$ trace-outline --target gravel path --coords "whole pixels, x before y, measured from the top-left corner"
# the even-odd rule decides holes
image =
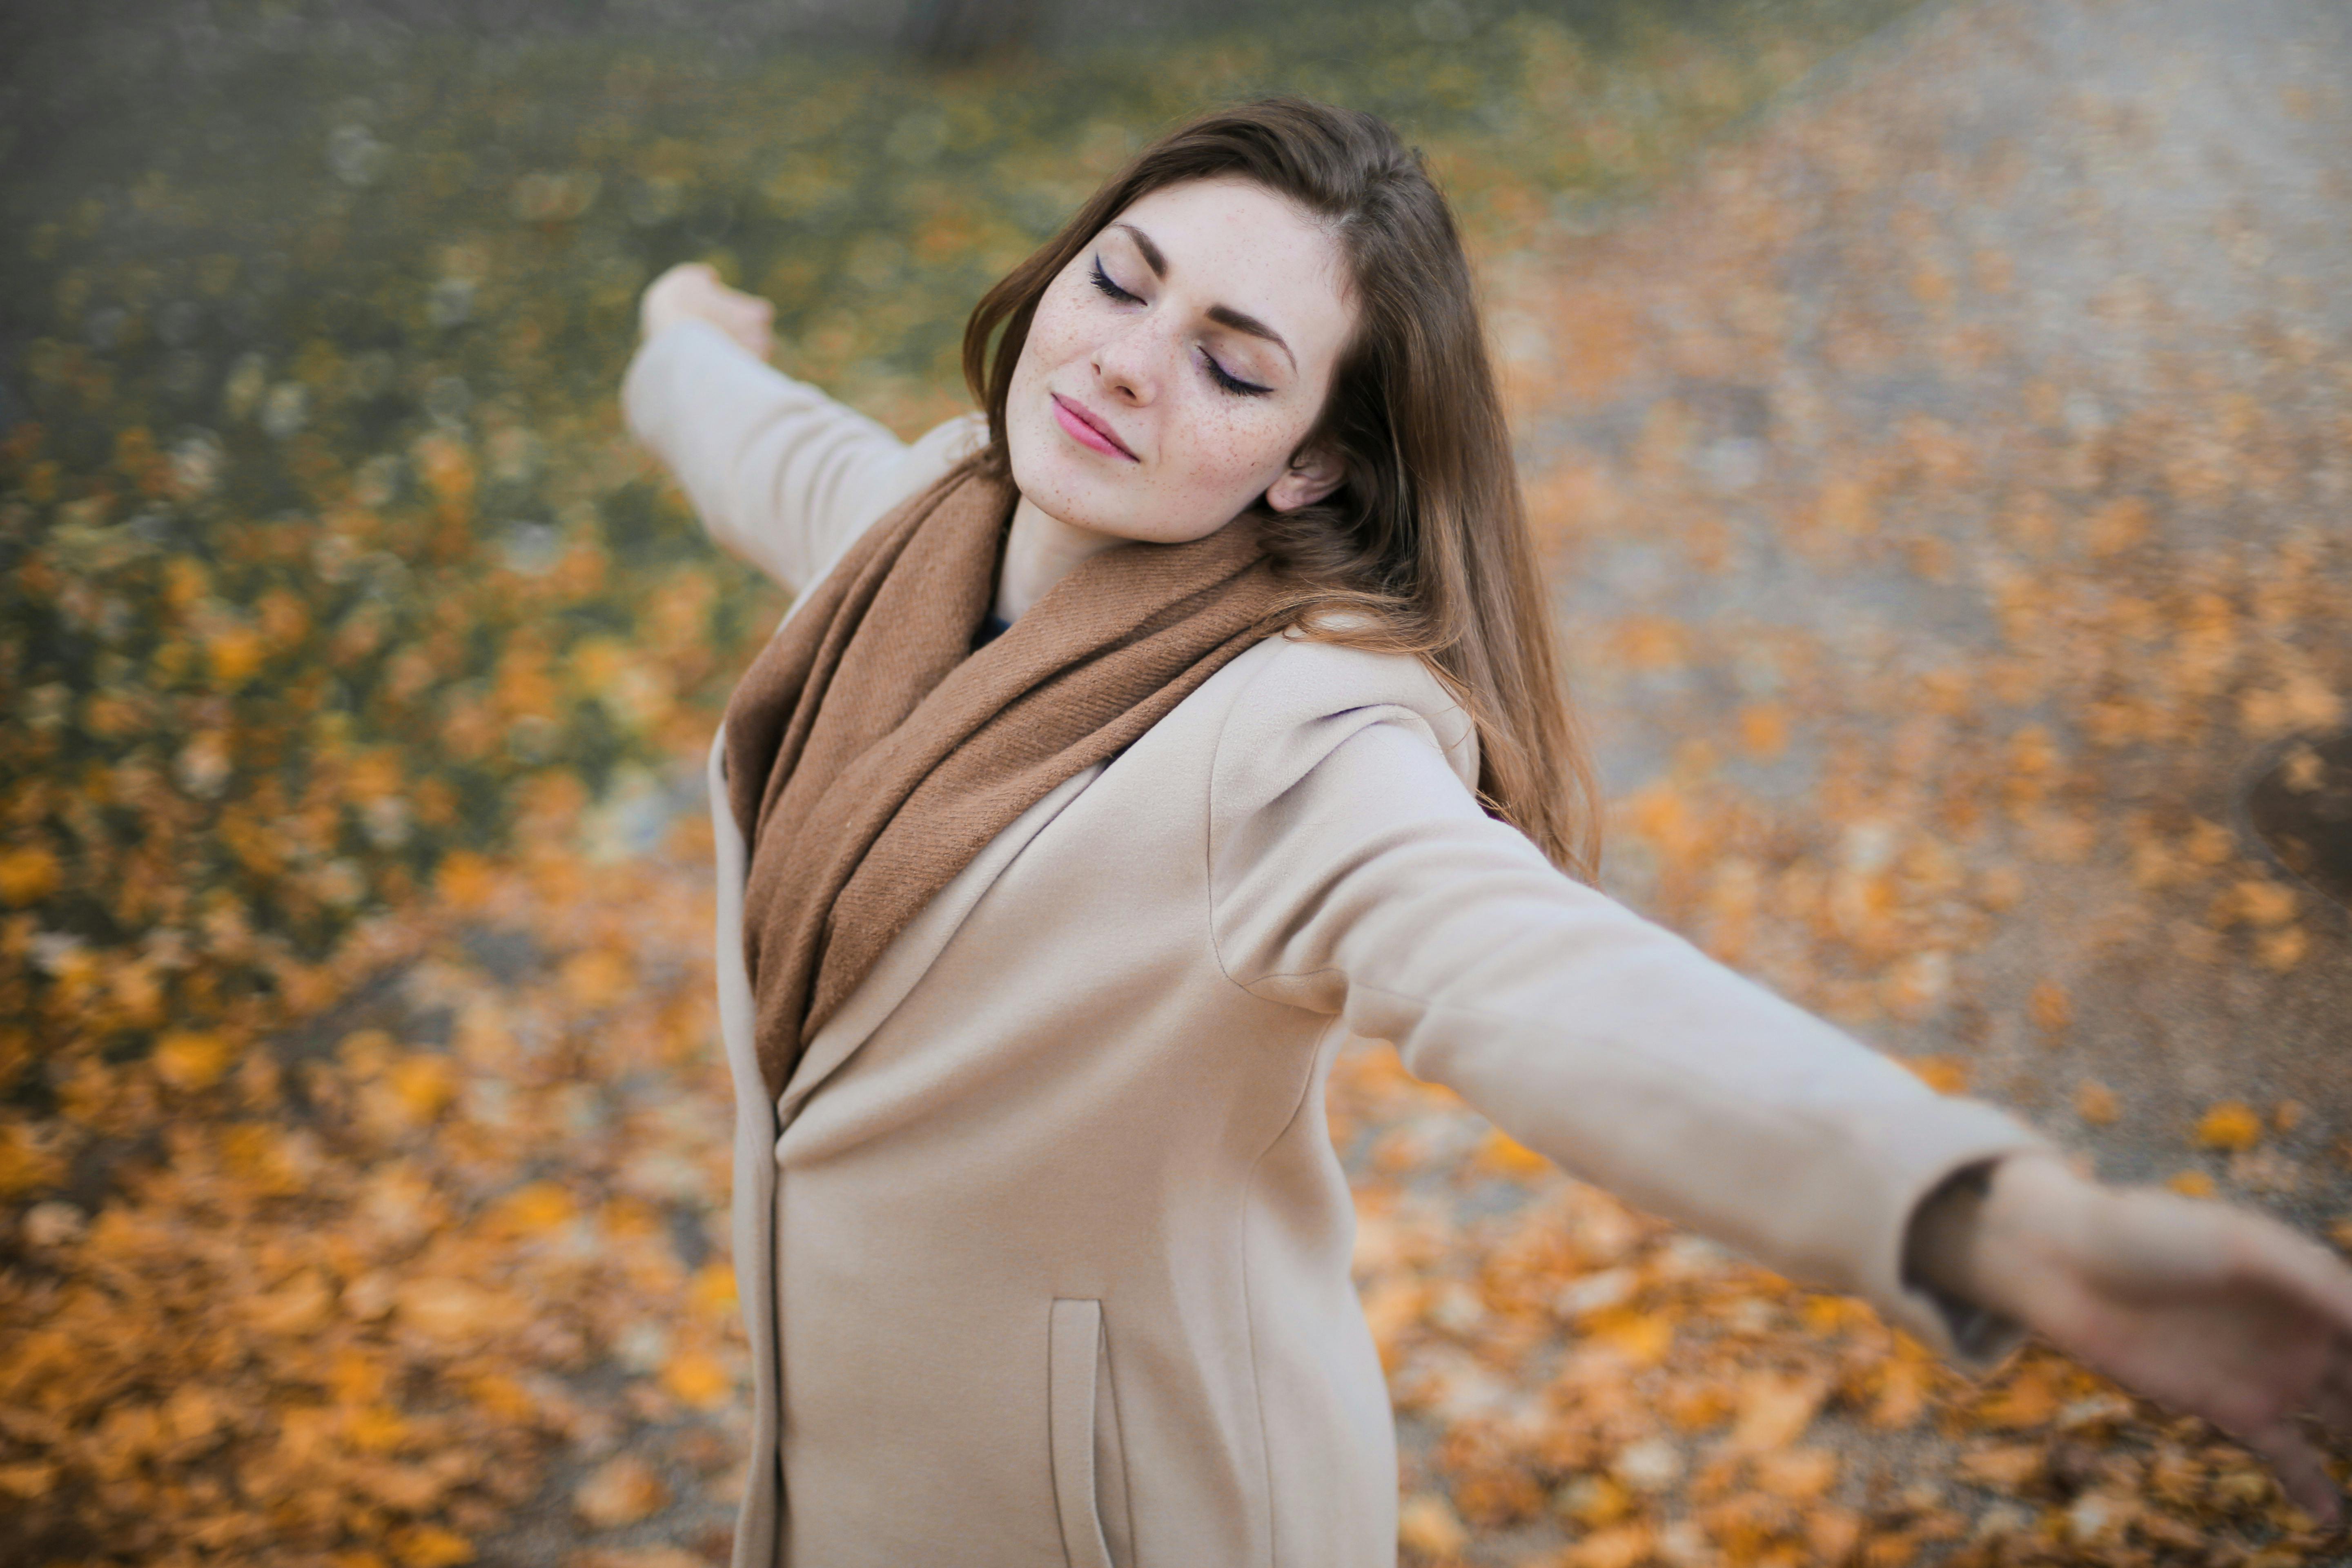
[[[2345,1214],[2347,1165],[2319,1156],[2352,1127],[2352,930],[2336,906],[2297,889],[2298,958],[2220,894],[2269,868],[2236,819],[2238,785],[2283,738],[2345,715],[2352,689],[2352,557],[2347,554],[2352,288],[2352,12],[2324,3],[2001,4],[1939,8],[1879,39],[1652,214],[1547,258],[1525,319],[1558,333],[1524,430],[1548,524],[1563,542],[1561,610],[1578,639],[1589,722],[1614,800],[1635,802],[1618,885],[1669,918],[1713,931],[1740,877],[1893,867],[1921,844],[1949,851],[1982,918],[1950,931],[1951,979],[1932,1002],[1869,1005],[1847,984],[1898,960],[1855,929],[1782,944],[1751,935],[1761,970],[1819,1001],[1844,1000],[1864,1032],[1905,1053],[1946,1052],[1971,1065],[1976,1083],[2093,1152],[2112,1176],[2161,1179],[2186,1163],[2189,1130],[2214,1100],[2298,1100],[2309,1112],[2283,1149],[2307,1179],[2269,1195],[2306,1223]],[[1642,832],[1643,792],[1667,790],[1723,827],[1711,869]],[[2116,1090],[2121,1115],[2084,1126],[2063,1093],[2086,1076]],[[2037,1028],[2027,1001],[2038,984],[2063,991],[2070,1023]],[[1936,922],[1917,888],[1895,892],[1892,914]],[[1653,621],[1676,628],[1663,652],[1642,641]]]

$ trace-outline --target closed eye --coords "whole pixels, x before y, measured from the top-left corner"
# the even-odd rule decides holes
[[[1139,298],[1118,285],[1109,278],[1098,257],[1092,265],[1092,280],[1097,289],[1110,299],[1122,302],[1140,302]]]
[[[1211,355],[1204,350],[1202,357],[1213,382],[1227,392],[1248,396],[1265,395],[1273,390],[1267,386],[1244,381],[1232,375]]]
[[[1273,388],[1237,378],[1231,374],[1203,349],[1201,358],[1213,382],[1223,391],[1238,395],[1259,396],[1268,395]],[[1139,298],[1118,285],[1109,276],[1097,256],[1091,265],[1091,280],[1095,288],[1106,297],[1121,303],[1141,303]]]

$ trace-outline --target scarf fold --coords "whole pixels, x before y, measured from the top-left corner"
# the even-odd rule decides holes
[[[912,919],[988,842],[1060,784],[1127,747],[1223,665],[1268,633],[1290,600],[1246,519],[1190,544],[1123,544],[1087,559],[1003,633],[974,652],[973,638],[992,607],[1001,542],[1017,497],[972,459],[868,529],[771,640],[733,692],[725,715],[729,806],[751,849],[744,912],[745,955],[755,1001],[757,1056],[771,1099],[780,1094],[803,1050]]]

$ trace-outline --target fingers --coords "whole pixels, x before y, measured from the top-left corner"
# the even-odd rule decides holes
[[[2333,1527],[2342,1520],[2342,1497],[2327,1471],[2321,1455],[2300,1436],[2289,1420],[2284,1419],[2239,1436],[2242,1442],[2268,1459],[2288,1497],[2325,1527]]]
[[[774,307],[767,300],[728,287],[709,264],[687,261],[669,268],[646,287],[641,300],[640,321],[643,332],[649,337],[675,321],[697,318],[720,329],[741,346],[763,358],[772,352],[771,330]]]
[[[693,283],[721,290],[727,289],[714,266],[701,261],[688,261],[674,264],[656,279],[656,286],[677,279],[674,288],[685,283]]]
[[[727,289],[725,296],[716,302],[725,312],[720,323],[737,342],[751,352],[764,359],[772,350],[772,325],[774,309],[767,300]]]
[[[2322,1320],[2326,1347],[2315,1384],[2303,1407],[2330,1429],[2352,1435],[2352,1271],[2336,1255],[2292,1229],[2258,1215],[2245,1215],[2252,1221],[2237,1238],[2247,1247],[2242,1264]]]
[[[2295,1296],[2333,1323],[2337,1334],[2352,1338],[2352,1268],[2334,1253],[2298,1232],[2261,1215],[2247,1215],[2255,1222],[2245,1237],[2260,1265]]]
[[[650,338],[668,325],[696,312],[692,301],[715,283],[715,275],[706,264],[683,262],[667,268],[644,289],[639,300],[640,333]]]
[[[2311,1405],[2312,1413],[2321,1421],[2339,1433],[2352,1436],[2352,1335],[2339,1336]]]

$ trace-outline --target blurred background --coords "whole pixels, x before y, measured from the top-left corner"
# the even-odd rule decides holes
[[[17,2],[0,19],[0,1549],[8,1563],[678,1568],[725,1560],[748,1413],[726,1238],[728,1089],[714,1036],[701,756],[726,694],[784,600],[714,549],[616,417],[639,289],[668,264],[699,258],[777,303],[781,365],[912,435],[964,405],[952,359],[969,305],[1146,138],[1211,103],[1293,90],[1384,113],[1426,151],[1469,233],[1611,822],[1605,886],[1952,1090],[2011,1106],[2110,1176],[2252,1203],[2352,1248],[2352,13],[2330,0],[1422,0],[1416,5],[1043,0]],[[1806,1292],[1570,1180],[1367,1044],[1342,1060],[1329,1112],[1360,1198],[1359,1276],[1402,1419],[1408,1564],[2294,1563],[2341,1561],[2239,1449],[2034,1348],[1981,1382],[1962,1380],[1851,1301]]]

